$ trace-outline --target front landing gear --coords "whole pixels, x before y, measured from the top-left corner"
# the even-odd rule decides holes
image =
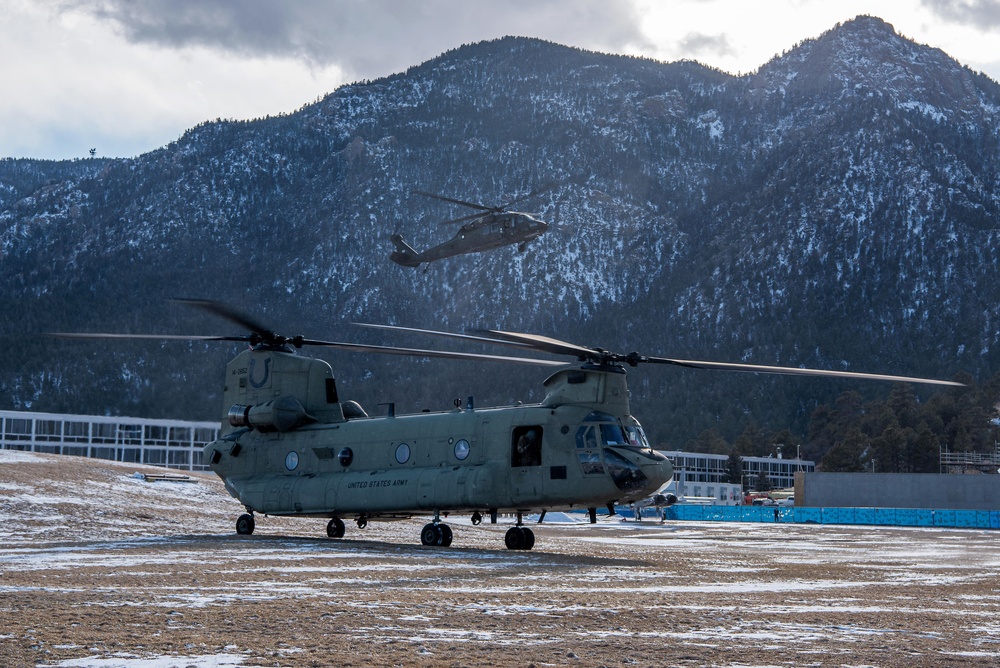
[[[529,528],[521,526],[510,527],[505,536],[505,544],[508,549],[515,550],[531,550],[535,542],[535,537],[533,531]]]
[[[453,533],[450,527],[445,524],[431,522],[424,526],[421,532],[421,541],[424,546],[434,546],[449,547],[452,543],[453,537]]]
[[[236,521],[236,530],[239,535],[250,535],[254,532],[255,526],[255,520],[252,514],[241,514]]]
[[[535,538],[533,531],[529,528],[522,526],[523,517],[520,511],[517,515],[517,520],[516,525],[508,530],[505,536],[505,544],[508,549],[515,550],[530,550],[534,546]]]

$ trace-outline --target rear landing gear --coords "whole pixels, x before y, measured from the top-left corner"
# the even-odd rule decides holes
[[[327,529],[327,535],[331,538],[343,538],[346,531],[345,523],[339,518],[333,518],[328,522]]]
[[[236,521],[236,530],[239,535],[250,535],[254,532],[255,526],[255,520],[252,514],[241,514]]]

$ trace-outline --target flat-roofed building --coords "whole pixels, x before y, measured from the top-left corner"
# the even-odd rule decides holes
[[[662,451],[674,464],[676,489],[667,490],[679,496],[698,497],[711,497],[721,502],[736,501],[734,488],[740,488],[738,499],[742,501],[742,491],[755,491],[761,471],[767,475],[772,488],[790,488],[794,486],[794,476],[796,472],[815,472],[815,462],[808,460],[767,457],[741,457],[742,469],[742,485],[727,484],[728,455],[697,453],[681,451]]]
[[[80,456],[152,465],[191,471],[208,470],[208,466],[202,462],[202,448],[208,443],[216,439],[220,428],[219,422],[195,422],[176,420],[60,414],[14,411],[0,411],[0,449],[5,449]]]

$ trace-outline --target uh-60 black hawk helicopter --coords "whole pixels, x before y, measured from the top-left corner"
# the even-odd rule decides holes
[[[960,385],[954,382],[873,374],[685,360],[610,352],[542,336],[493,330],[475,336],[376,324],[363,326],[441,336],[575,358],[575,362],[438,350],[417,349],[284,337],[220,303],[202,300],[179,300],[223,317],[250,331],[238,336],[208,336],[57,333],[63,338],[166,339],[245,342],[249,344],[226,367],[222,427],[219,439],[206,445],[202,456],[247,511],[235,521],[238,534],[253,534],[256,514],[326,518],[328,537],[343,538],[346,518],[363,528],[369,521],[403,519],[424,514],[434,518],[420,531],[422,545],[450,546],[454,533],[440,518],[451,513],[468,513],[475,525],[488,515],[495,524],[500,512],[515,514],[516,523],[505,534],[507,549],[532,549],[535,533],[523,524],[524,514],[556,510],[587,509],[594,523],[597,508],[625,504],[656,495],[673,477],[671,460],[650,447],[642,428],[630,410],[625,368],[649,362],[690,368]],[[545,397],[539,404],[485,408],[475,407],[472,398],[448,411],[371,417],[354,401],[341,401],[330,364],[295,352],[302,346],[318,346],[357,352],[527,364],[558,367],[544,383]]]
[[[529,214],[508,210],[518,202],[512,202],[505,205],[492,207],[451,198],[423,191],[413,191],[418,194],[475,209],[477,213],[446,221],[442,225],[471,221],[462,225],[452,239],[421,252],[415,250],[405,242],[400,234],[394,234],[390,238],[396,250],[391,253],[390,260],[404,267],[417,267],[421,264],[460,255],[490,250],[517,243],[519,251],[524,251],[528,242],[537,238],[549,228],[549,224]],[[528,196],[534,197],[537,193]]]

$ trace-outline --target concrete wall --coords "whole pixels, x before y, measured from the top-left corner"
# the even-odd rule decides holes
[[[975,510],[1000,510],[1000,475],[905,474],[879,473],[796,473],[795,507],[888,508]]]

